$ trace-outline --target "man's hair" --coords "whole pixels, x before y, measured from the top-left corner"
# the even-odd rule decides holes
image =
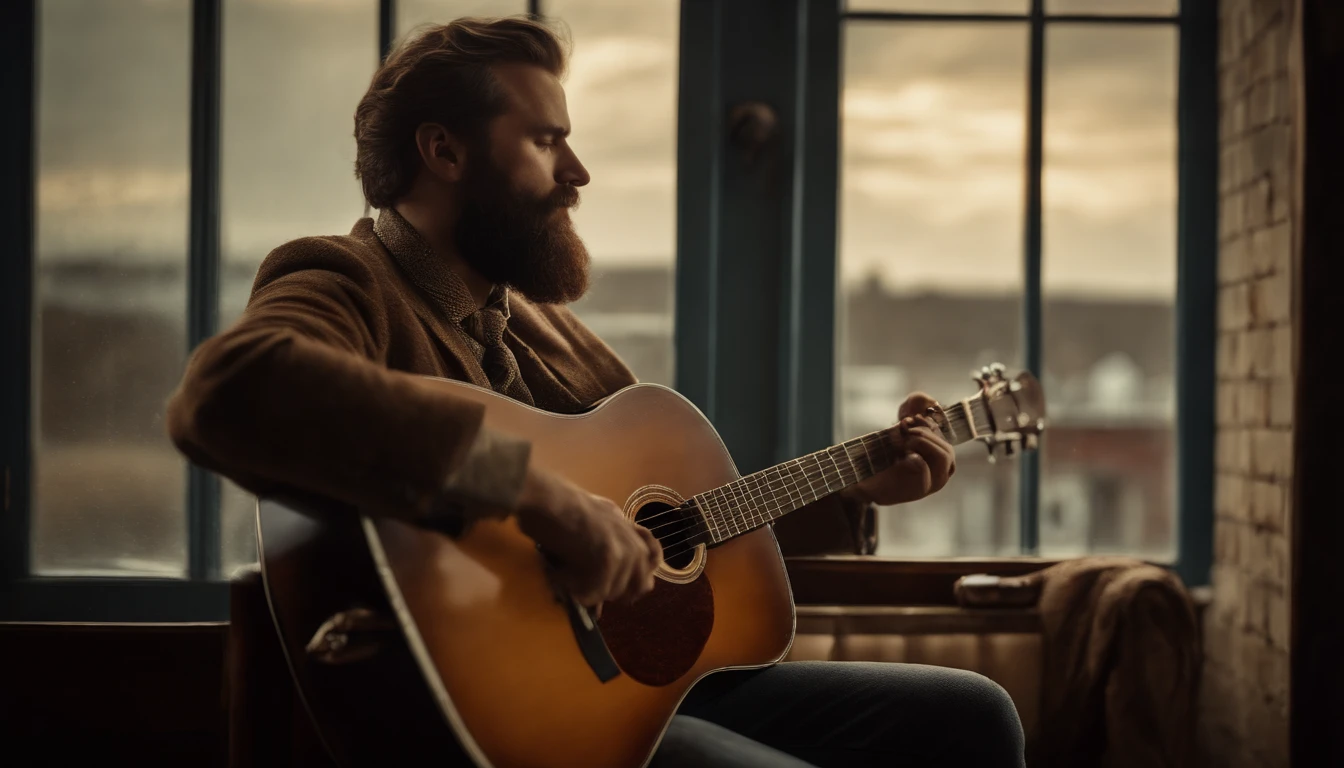
[[[505,95],[492,70],[493,65],[515,63],[538,65],[558,77],[566,71],[567,47],[549,27],[522,16],[493,19],[466,18],[430,27],[397,47],[380,67],[355,111],[356,173],[370,207],[386,209],[408,192],[422,165],[414,137],[418,126],[434,122],[469,141],[483,141],[488,123],[505,110]]]

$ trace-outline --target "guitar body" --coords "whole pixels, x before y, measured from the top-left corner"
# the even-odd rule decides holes
[[[546,559],[512,520],[479,522],[457,541],[395,520],[374,519],[311,501],[265,499],[259,506],[260,552],[268,597],[297,684],[330,752],[345,763],[452,762],[509,768],[560,766],[630,768],[648,763],[679,703],[697,680],[718,669],[767,666],[784,658],[794,637],[794,605],[781,554],[768,524],[715,547],[678,552],[675,537],[662,539],[669,557],[652,593],[632,604],[607,604],[593,631],[587,614],[553,586]],[[532,441],[532,461],[624,506],[627,515],[661,534],[675,531],[676,513],[645,520],[739,476],[715,429],[689,401],[660,385],[637,385],[621,390],[580,416],[553,415],[474,386],[442,380],[454,395],[484,403],[487,427]],[[334,614],[361,610],[374,629],[335,634],[347,645],[325,655],[306,649]]]

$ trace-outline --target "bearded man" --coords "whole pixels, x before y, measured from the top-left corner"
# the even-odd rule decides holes
[[[636,598],[651,589],[662,554],[656,538],[624,516],[618,506],[530,463],[527,440],[483,428],[483,407],[446,392],[427,376],[467,381],[550,412],[576,413],[637,380],[626,365],[565,306],[587,289],[589,257],[569,218],[590,176],[569,144],[570,122],[561,80],[567,55],[548,27],[529,19],[463,20],[430,29],[400,46],[379,69],[355,113],[356,174],[377,217],[358,220],[348,235],[302,238],[277,247],[261,264],[246,311],[235,325],[198,347],[169,406],[169,433],[184,455],[260,496],[288,489],[326,496],[372,515],[395,516],[447,536],[459,536],[480,514],[507,514],[561,565],[558,576],[586,606]],[[653,765],[736,766],[876,765],[1014,767],[1023,765],[1023,733],[1012,702],[998,685],[973,673],[915,665],[799,662],[709,675],[684,700],[654,758]],[[920,413],[933,401],[916,393],[902,407],[903,424],[889,434],[899,459],[889,469],[797,513],[838,513],[844,505],[914,501],[940,489],[955,468],[952,448]]]

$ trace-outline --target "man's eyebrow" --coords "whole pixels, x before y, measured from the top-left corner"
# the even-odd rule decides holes
[[[567,137],[570,133],[570,129],[554,124],[543,124],[536,129],[536,133],[540,135],[550,135],[562,139]]]

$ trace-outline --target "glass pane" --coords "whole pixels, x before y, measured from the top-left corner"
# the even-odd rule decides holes
[[[189,170],[190,0],[111,4],[100,0],[43,0],[39,8],[37,142],[34,506],[32,537],[33,568],[40,574],[181,575],[185,573],[185,464],[166,437],[162,406],[179,379],[184,361]]]
[[[967,13],[986,13],[1027,14],[1030,8],[1030,0],[849,0],[845,4],[846,11],[857,12],[867,11],[956,14]]]
[[[457,18],[472,16],[493,17],[527,13],[528,7],[527,0],[397,0],[395,21],[397,38],[401,38],[418,26],[429,23],[446,23]]]
[[[679,33],[679,0],[646,0],[637,4],[605,0],[547,0],[542,10],[569,28],[574,50],[565,87],[573,131],[570,142],[592,175],[592,182],[582,190],[582,205],[574,213],[575,224],[593,256],[593,282],[589,294],[573,306],[578,316],[621,355],[642,381],[673,384],[673,270],[675,254],[676,118]]]
[[[1045,0],[1045,9],[1048,14],[1143,15],[1176,15],[1179,10],[1179,0]]]
[[[1045,139],[1043,289],[1043,375],[1052,420],[1042,446],[1041,541],[1043,554],[1064,557],[1096,552],[1120,552],[1149,557],[1170,557],[1174,547],[1174,303],[1176,276],[1177,35],[1175,28],[1068,26],[1051,27],[1047,44]]]
[[[975,392],[968,373],[991,361],[1020,366],[1025,85],[1028,36],[1026,24],[849,23],[845,39],[839,264],[841,287],[839,440],[891,425],[906,394],[921,389],[948,403]],[[1017,554],[1017,462],[988,463],[983,452],[969,445],[961,450],[959,470],[950,486],[927,500],[882,511],[879,548],[880,554],[922,556]]]
[[[224,5],[221,176],[223,269],[220,328],[231,325],[244,309],[258,265],[268,252],[287,241],[304,236],[348,233],[365,211],[362,193],[352,171],[354,162],[353,113],[377,65],[377,0],[341,0],[319,4],[268,0],[234,0]],[[224,572],[255,559],[254,498],[226,481],[221,503]]]

